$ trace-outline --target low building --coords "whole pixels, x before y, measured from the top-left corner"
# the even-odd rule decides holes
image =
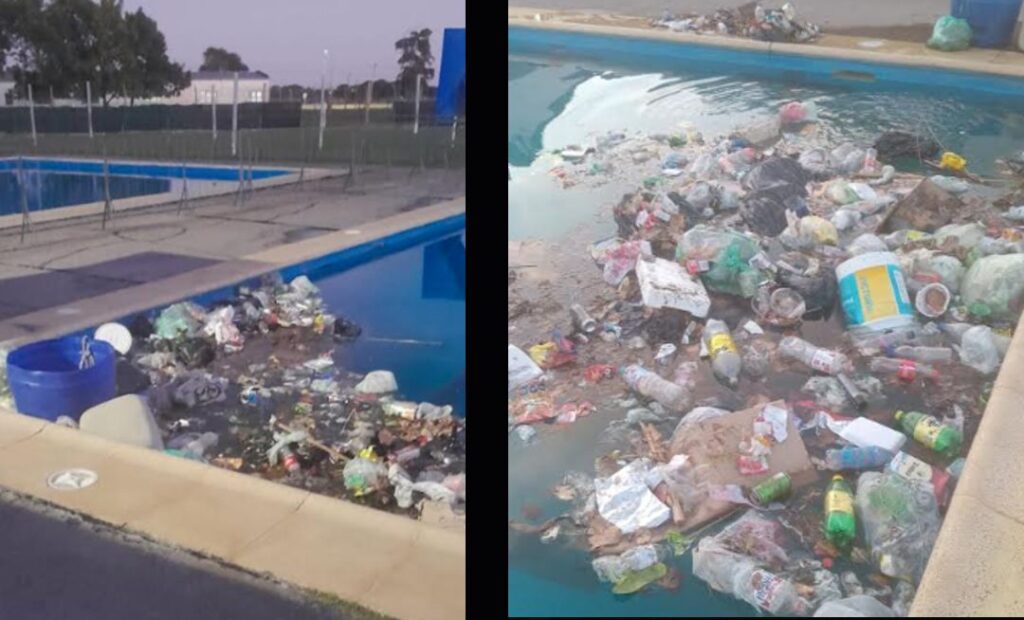
[[[14,97],[13,92],[16,85],[13,75],[8,72],[3,72],[0,76],[0,107],[9,105],[8,99]]]
[[[150,103],[186,105],[193,104],[209,104],[215,100],[219,105],[232,103],[235,73],[230,71],[197,71],[191,73],[191,84],[174,97],[154,98],[145,102]],[[257,103],[269,101],[270,80],[268,75],[260,71],[238,72],[238,103]]]

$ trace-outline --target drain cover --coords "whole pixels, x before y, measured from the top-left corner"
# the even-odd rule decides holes
[[[51,488],[59,490],[79,490],[90,486],[96,482],[98,478],[96,472],[85,469],[76,468],[59,471],[53,474],[48,478],[47,483]]]

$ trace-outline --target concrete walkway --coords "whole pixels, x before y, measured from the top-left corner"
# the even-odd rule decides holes
[[[826,32],[879,37],[893,39],[923,41],[930,33],[933,24],[938,17],[948,13],[950,5],[949,0],[859,0],[855,2],[844,0],[794,0],[799,18],[819,24]],[[529,0],[521,3],[509,0],[508,7],[525,6],[550,10],[595,11],[622,13],[645,17],[661,17],[665,9],[679,16],[690,13],[706,14],[722,8],[733,8],[749,3],[750,0],[630,0],[627,4],[617,0]],[[786,0],[764,0],[761,5],[768,7],[780,7]]]
[[[160,620],[219,620],[230,618],[253,620],[327,620],[369,618],[371,613],[345,613],[308,599],[300,590],[268,581],[177,550],[161,547],[108,527],[84,521],[68,512],[26,501],[8,492],[0,491],[0,545],[7,570],[0,582],[0,617],[24,620],[106,620],[116,618]]]

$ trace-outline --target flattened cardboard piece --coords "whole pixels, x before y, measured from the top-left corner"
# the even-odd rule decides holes
[[[753,422],[765,405],[757,406],[690,425],[686,432],[675,438],[671,446],[671,454],[686,454],[697,469],[699,479],[712,486],[735,484],[747,489],[779,472],[786,472],[791,476],[794,489],[817,481],[818,475],[810,460],[791,411],[788,417],[786,440],[773,446],[771,453],[767,458],[769,470],[761,475],[742,475],[737,468],[740,442],[753,436]],[[689,510],[682,528],[684,532],[691,531],[744,506],[708,499],[695,510]],[[775,401],[780,406],[786,406],[781,401]]]

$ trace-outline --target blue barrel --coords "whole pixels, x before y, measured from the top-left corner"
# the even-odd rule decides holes
[[[991,48],[1000,48],[1005,47],[1010,43],[1023,0],[951,0],[951,16],[966,19],[972,30],[972,37],[971,44],[976,47]]]
[[[17,410],[21,413],[53,421],[62,414],[77,419],[86,409],[116,397],[116,353],[108,343],[94,340],[89,344],[94,360],[93,366],[80,370],[81,342],[79,338],[64,338],[28,344],[11,351],[7,357],[7,377]]]

